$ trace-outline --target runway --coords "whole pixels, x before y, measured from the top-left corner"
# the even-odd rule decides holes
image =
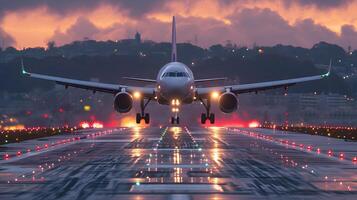
[[[22,143],[2,146],[0,152],[10,154],[9,158],[0,160],[0,199],[167,199],[284,199],[289,198],[318,199],[357,199],[357,163],[353,162],[353,156],[357,154],[357,144],[319,136],[312,137],[305,134],[288,134],[283,132],[259,129],[183,127],[150,127],[148,128],[124,128],[82,131],[74,136],[59,136],[27,141]],[[344,152],[344,158],[324,153],[331,149],[336,149],[334,153]],[[49,144],[47,148],[36,150],[38,146],[42,146]],[[20,149],[21,155],[15,155]]]

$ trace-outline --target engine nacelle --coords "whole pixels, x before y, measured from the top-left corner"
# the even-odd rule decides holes
[[[120,92],[116,94],[114,101],[114,107],[117,112],[122,113],[126,113],[130,111],[133,105],[133,99],[131,95],[129,93],[125,92]]]
[[[237,97],[234,93],[228,92],[226,92],[222,94],[219,99],[219,107],[222,112],[227,113],[231,113],[237,110],[238,106],[238,101]]]

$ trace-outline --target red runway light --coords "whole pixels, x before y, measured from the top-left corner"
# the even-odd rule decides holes
[[[5,160],[8,160],[10,156],[8,155],[10,154],[5,154],[5,157],[4,155]]]
[[[20,156],[22,154],[21,151],[18,151],[17,154],[17,156]]]
[[[339,157],[341,158],[339,159],[343,159],[344,157],[344,153],[340,153]]]
[[[320,151],[320,148],[317,148],[317,152],[319,155]]]
[[[328,150],[328,155],[331,156],[332,154],[332,150]]]
[[[354,157],[353,160],[353,162],[357,162],[357,157]]]

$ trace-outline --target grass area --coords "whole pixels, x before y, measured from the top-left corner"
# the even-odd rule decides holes
[[[273,129],[285,131],[295,132],[309,134],[313,135],[317,135],[336,138],[341,139],[357,141],[357,128],[353,127],[337,127],[317,126],[291,126],[293,125],[288,126],[270,125],[266,124],[262,126],[262,128]]]
[[[78,128],[64,127],[59,127],[57,128],[29,128],[18,130],[12,130],[0,131],[0,145],[12,143],[18,143],[22,141],[39,138],[58,135],[65,134],[73,134],[76,130],[77,132]]]

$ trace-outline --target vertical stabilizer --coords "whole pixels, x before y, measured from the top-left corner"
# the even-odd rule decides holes
[[[175,16],[173,16],[172,23],[172,47],[171,60],[172,62],[176,62],[177,60],[177,56],[176,41],[176,27]]]

